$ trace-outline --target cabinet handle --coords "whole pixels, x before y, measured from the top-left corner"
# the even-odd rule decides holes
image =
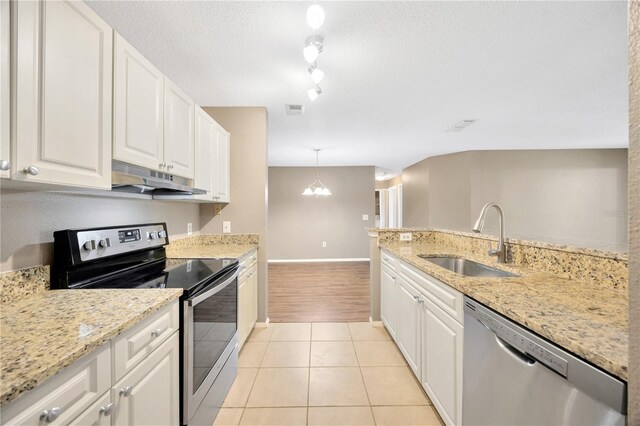
[[[162,162],[163,163],[159,163],[159,168],[162,169],[165,167],[166,167],[166,163]]]
[[[169,164],[165,167],[170,170],[174,168],[174,165],[173,164]]]
[[[124,397],[126,397],[130,396],[134,386],[130,385],[120,389],[119,394]]]
[[[110,403],[105,406],[102,406],[99,411],[100,416],[101,415],[108,416],[112,414],[114,408],[114,404],[112,403]]]
[[[28,166],[23,169],[23,173],[34,176],[39,174],[39,170],[37,167],[33,166]]]
[[[418,302],[419,304],[420,300],[419,296],[415,296],[415,294],[413,297],[414,301]]]
[[[0,171],[6,171],[10,169],[11,165],[9,161],[5,160],[0,160]]]
[[[40,416],[40,420],[46,422],[46,423],[50,423],[54,421],[62,414],[63,410],[61,407],[54,407],[49,410],[44,410],[42,414]]]
[[[154,338],[157,338],[161,333],[161,329],[156,329],[151,332],[151,336]]]
[[[396,279],[395,275],[394,277],[393,275],[392,280],[395,281]]]

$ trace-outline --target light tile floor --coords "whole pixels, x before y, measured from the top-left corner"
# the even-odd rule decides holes
[[[232,425],[339,425],[348,426],[371,425],[412,425],[441,426],[442,422],[385,329],[365,323],[278,323],[254,330],[245,344],[240,354],[238,375],[213,426]]]

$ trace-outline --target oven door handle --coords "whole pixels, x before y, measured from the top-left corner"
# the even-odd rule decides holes
[[[236,269],[233,274],[222,283],[221,284],[217,284],[210,289],[196,295],[190,299],[187,300],[189,306],[195,306],[204,300],[208,298],[214,294],[220,291],[226,287],[237,278],[240,270]]]

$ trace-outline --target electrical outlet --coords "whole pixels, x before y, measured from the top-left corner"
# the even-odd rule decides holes
[[[221,231],[225,234],[227,234],[231,233],[231,222],[229,221],[223,221],[223,231]]]
[[[327,247],[327,244],[324,240],[322,243],[322,247],[325,248]]]
[[[364,221],[368,221],[369,217],[367,214],[363,214],[362,216],[362,220]]]
[[[411,241],[412,239],[412,234],[411,232],[407,232],[405,233],[400,233],[399,236],[399,240],[402,241]]]
[[[192,235],[193,231],[192,230],[192,223],[188,223],[187,226],[187,235]]]

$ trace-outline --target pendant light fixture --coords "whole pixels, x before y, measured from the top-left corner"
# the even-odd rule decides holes
[[[310,185],[308,185],[305,189],[302,194],[308,196],[315,195],[317,199],[320,196],[327,196],[332,195],[331,191],[321,182],[319,176],[319,172],[316,170],[315,179]],[[316,153],[316,168],[320,167],[319,166],[319,161],[318,159],[320,148],[313,148]]]
[[[308,90],[307,94],[310,100],[314,102],[322,92],[319,84],[324,77],[324,72],[317,68],[316,62],[323,49],[324,38],[318,35],[314,32],[321,27],[325,18],[324,10],[321,6],[314,4],[308,8],[306,16],[309,25],[314,33],[305,40],[305,45],[303,49],[303,56],[309,65],[308,72],[312,80],[315,87]]]

